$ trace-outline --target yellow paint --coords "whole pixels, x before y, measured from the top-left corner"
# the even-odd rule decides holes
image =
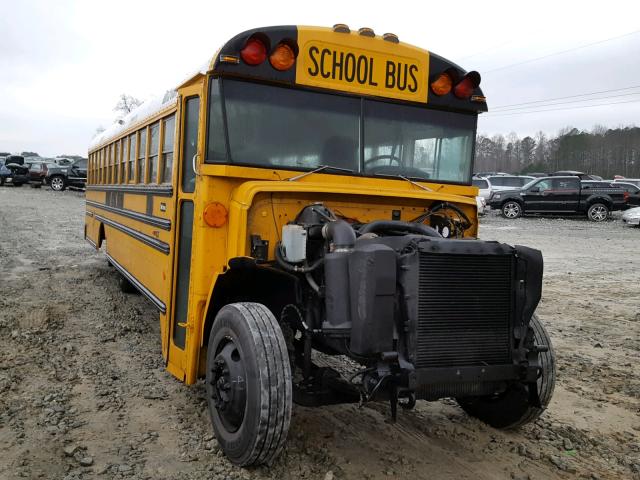
[[[334,32],[330,29],[307,27],[298,27],[298,44],[299,50],[296,66],[296,84],[337,90],[346,92],[426,103],[428,99],[429,52],[403,43],[396,44],[385,40],[380,37],[366,37],[354,32],[347,34]]]

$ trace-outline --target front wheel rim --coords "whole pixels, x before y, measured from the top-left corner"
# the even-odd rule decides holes
[[[596,206],[591,209],[591,216],[592,220],[597,221],[602,221],[606,219],[607,215],[607,210],[605,207],[601,206]]]
[[[62,181],[60,178],[55,178],[51,181],[51,185],[54,190],[60,190],[62,187],[63,182]]]
[[[228,432],[234,432],[238,430],[244,421],[247,399],[246,373],[244,363],[239,350],[232,339],[228,338],[226,342],[215,357],[211,371],[211,380],[213,404],[224,427]]]
[[[520,208],[518,204],[512,203],[507,203],[503,209],[504,213],[507,218],[516,218],[519,214]]]

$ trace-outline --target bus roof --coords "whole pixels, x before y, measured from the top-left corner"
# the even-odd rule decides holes
[[[479,87],[480,76],[475,72],[467,72],[457,65],[431,52],[402,42],[394,34],[375,35],[371,28],[352,31],[345,25],[338,24],[332,28],[301,26],[279,26],[251,29],[239,34],[224,44],[208,62],[190,74],[177,86],[164,94],[150,99],[102,132],[94,137],[90,144],[92,150],[112,140],[133,126],[139,124],[176,105],[177,99],[176,90],[197,77],[211,72],[215,75],[237,77],[324,90],[330,90],[428,105],[436,108],[474,113],[487,111],[486,101]],[[295,56],[292,66],[284,71],[274,68],[267,56],[282,45],[288,46]],[[249,64],[243,57],[243,50],[251,40],[257,40],[264,46],[265,58],[258,64]],[[443,74],[450,77],[452,86],[445,94],[436,95],[430,85]],[[465,80],[473,85],[466,98],[460,98],[453,90]]]

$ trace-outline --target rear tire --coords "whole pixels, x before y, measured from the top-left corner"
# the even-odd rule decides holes
[[[215,319],[208,341],[206,382],[208,406],[215,435],[224,453],[233,464],[240,466],[270,464],[278,457],[286,441],[289,427],[292,407],[292,388],[291,371],[286,343],[281,328],[272,313],[262,303],[232,303],[222,308]]]
[[[529,397],[527,387],[521,385],[512,387],[505,392],[497,396],[460,398],[456,400],[466,413],[481,420],[495,428],[504,429],[514,429],[536,420],[544,412],[550,401],[554,391],[556,375],[555,360],[555,354],[548,334],[536,315],[533,314],[530,325],[534,333],[534,344],[548,346],[548,351],[539,353],[542,372],[537,382],[538,394],[542,408],[534,406],[529,403]]]
[[[601,203],[593,203],[589,208],[587,212],[587,217],[592,221],[596,222],[600,222],[604,221],[608,218],[609,214],[609,208],[605,204]]]
[[[50,178],[50,186],[52,190],[57,191],[64,191],[66,188],[66,183],[63,177],[59,175],[57,175]]]
[[[516,201],[507,201],[502,205],[501,210],[502,214],[505,218],[512,219],[519,218],[522,214],[523,209],[521,204]]]

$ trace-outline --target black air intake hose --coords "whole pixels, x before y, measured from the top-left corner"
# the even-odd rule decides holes
[[[349,223],[343,220],[335,220],[337,221],[332,221],[325,224],[322,230],[323,236],[333,244],[335,249],[341,250],[344,249],[353,249],[355,244],[356,237],[355,232]]]
[[[398,231],[423,235],[433,237],[442,238],[442,236],[433,228],[420,223],[416,223],[388,220],[383,220],[379,221],[375,221],[368,223],[360,228],[359,231],[361,234],[370,233],[378,233],[386,231]]]

